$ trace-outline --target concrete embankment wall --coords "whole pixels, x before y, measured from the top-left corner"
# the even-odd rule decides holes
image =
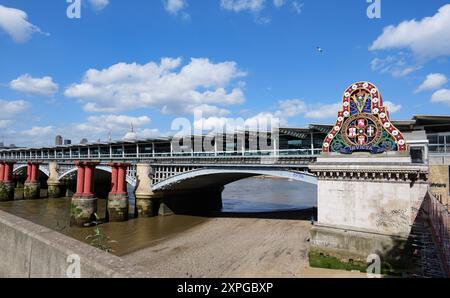
[[[119,257],[109,254],[57,232],[4,212],[0,211],[0,277],[23,278],[41,278],[48,277],[63,278],[68,277],[67,272],[77,273],[76,264],[79,258],[81,278],[101,277],[146,277],[150,275],[141,268],[136,266],[131,266]]]

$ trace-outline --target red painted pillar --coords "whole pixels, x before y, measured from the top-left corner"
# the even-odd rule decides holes
[[[31,175],[32,167],[31,163],[28,163],[27,166],[27,178],[26,182],[30,182],[31,180]]]
[[[127,165],[123,164],[120,164],[118,167],[117,189],[117,194],[125,194],[127,193],[125,187],[126,187],[126,183],[125,181],[126,177],[126,173]]]
[[[84,191],[85,170],[84,166],[85,165],[81,162],[76,163],[76,165],[78,167],[77,176],[77,187],[76,196],[82,196]]]
[[[91,165],[92,169],[91,182],[91,193],[94,194],[95,194],[95,177],[96,165]]]
[[[85,168],[84,187],[83,196],[92,196],[92,188],[91,190],[92,184],[92,180],[93,168],[91,165],[87,164],[86,163]]]
[[[32,163],[31,166],[31,181],[29,182],[34,182],[32,183],[38,182],[39,178],[38,180],[39,175],[38,177],[39,171],[39,164],[35,163]]]
[[[13,171],[14,163],[8,162],[7,161],[4,165],[4,176],[3,181],[6,182],[12,182],[13,178]]]
[[[111,188],[111,192],[112,194],[116,194],[118,190],[117,185],[118,187],[118,168],[117,164],[111,164],[112,169]]]
[[[4,181],[4,167],[5,169],[4,164],[3,162],[0,162],[0,182]]]

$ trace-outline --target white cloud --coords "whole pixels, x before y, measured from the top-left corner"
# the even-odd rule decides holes
[[[0,120],[0,129],[4,129],[8,127],[9,127],[12,122],[11,120]]]
[[[189,106],[186,108],[186,112],[190,113],[188,114],[200,113],[204,116],[217,116],[222,117],[220,116],[225,116],[231,113],[231,111],[227,109],[223,109],[213,105],[201,104],[203,105],[193,106]]]
[[[443,89],[436,91],[432,96],[432,102],[435,103],[443,103],[449,105],[450,105],[450,89]]]
[[[40,78],[32,78],[29,74],[25,74],[10,82],[10,87],[15,90],[28,94],[42,96],[52,96],[58,91],[59,87],[55,82],[54,84],[52,77],[47,76]]]
[[[284,4],[285,6],[285,0],[273,0],[273,2],[274,6],[278,8],[283,6]]]
[[[107,6],[109,5],[109,0],[89,0],[89,2],[91,6],[94,10],[102,10]]]
[[[396,104],[390,101],[384,101],[384,107],[385,105],[390,113],[395,113],[401,110],[402,106],[400,104]]]
[[[0,28],[8,34],[14,41],[19,43],[26,42],[30,38],[32,34],[37,33],[41,33],[43,32],[39,29],[40,28],[27,21],[28,17],[27,13],[21,10],[7,7],[0,5]]]
[[[114,112],[144,108],[157,108],[166,113],[187,113],[193,106],[212,105],[231,105],[244,103],[245,99],[242,88],[238,86],[232,87],[233,81],[247,75],[238,69],[235,62],[214,63],[205,58],[191,59],[189,64],[182,66],[182,59],[164,58],[159,64],[152,62],[144,65],[120,63],[103,70],[90,69],[85,74],[82,82],[68,87],[65,92],[65,96],[80,99],[84,104],[84,110],[91,112]]]
[[[97,134],[96,135],[109,132],[122,134],[124,132],[130,129],[132,125],[135,127],[139,127],[150,123],[151,119],[146,116],[135,117],[123,115],[102,115],[98,116],[89,116],[86,123],[75,124],[75,131]]]
[[[147,139],[161,137],[162,135],[162,133],[157,129],[148,129],[148,128],[146,129],[138,130],[137,135],[138,138],[141,139]]]
[[[294,117],[307,111],[307,107],[306,103],[302,100],[298,99],[292,99],[288,100],[285,100],[279,101],[278,106],[278,111],[274,114],[281,118],[285,117],[288,118]]]
[[[180,11],[184,10],[187,6],[187,4],[186,0],[164,0],[164,7],[166,11],[173,15],[177,15]]]
[[[304,4],[297,1],[293,1],[292,4],[292,9],[298,14],[300,14],[302,11],[302,7],[303,9]]]
[[[7,140],[9,144],[10,143],[16,143],[21,139],[21,135],[16,132],[15,129],[28,121],[29,121],[29,114],[25,113],[30,106],[29,102],[21,100],[16,101],[0,100],[0,109],[2,113],[0,113],[0,143]]]
[[[290,100],[283,100],[278,102],[277,110],[274,115],[282,119],[284,118],[287,119],[299,116],[309,119],[332,119],[337,117],[337,113],[342,107],[342,103],[328,104],[307,104],[304,100],[296,99],[292,99]]]
[[[201,132],[210,132],[221,133],[225,131],[231,132],[249,129],[254,130],[268,131],[279,126],[288,124],[287,123],[286,119],[281,119],[272,113],[268,112],[262,112],[246,119],[242,118],[211,117],[195,119],[194,124],[194,130]]]
[[[52,126],[41,127],[39,126],[34,126],[30,129],[26,130],[20,132],[21,135],[28,137],[37,137],[43,139],[46,137],[51,136],[54,132],[54,127]]]
[[[221,0],[220,3],[222,9],[230,11],[237,13],[244,12],[248,12],[252,14],[256,23],[265,25],[271,23],[271,18],[266,16],[262,16],[263,12],[266,7],[266,0]],[[291,1],[291,10],[300,15],[303,5],[300,1]],[[274,7],[279,9],[283,7],[287,6],[288,0],[270,0]]]
[[[338,111],[342,110],[342,103],[341,102],[333,104],[318,104],[308,105],[307,111],[304,113],[304,117],[308,119],[322,120],[323,119],[336,119]],[[389,101],[385,101],[383,105],[387,106],[390,113],[395,113],[399,111],[402,107],[401,105],[393,103]]]
[[[450,55],[450,3],[441,7],[437,13],[433,16],[424,18],[420,21],[412,20],[404,21],[396,26],[392,25],[384,28],[383,32],[371,45],[370,50],[375,50],[396,49],[405,48],[411,50],[416,57],[422,60],[430,59],[442,56],[446,56]]]
[[[423,91],[435,90],[440,88],[445,84],[448,82],[448,78],[444,75],[439,73],[432,73],[427,76],[425,80],[415,91],[415,93],[419,93]]]
[[[249,11],[253,13],[257,13],[264,9],[265,4],[265,0],[221,0],[221,7],[226,10],[235,11],[233,12]]]
[[[151,123],[151,118],[147,116],[137,116],[137,117],[125,115],[101,115],[88,117],[86,121],[82,123],[74,123],[65,129],[65,134],[74,139],[80,139],[85,137],[89,137],[89,140],[94,141],[99,140],[108,140],[110,135],[113,140],[128,138],[129,139],[150,137],[159,134],[159,130],[150,129],[145,126]],[[131,134],[131,128],[133,128],[133,132]]]
[[[241,118],[236,118],[216,117],[218,116],[200,118],[195,120],[194,125],[195,129],[205,131],[212,131],[216,132],[229,131],[248,129],[252,129],[269,130],[273,127],[278,126],[285,126],[289,125],[289,120],[296,117],[303,117],[311,119],[333,119],[337,117],[337,112],[343,106],[339,103],[333,104],[308,104],[304,101],[299,99],[280,100],[276,107],[271,111],[262,112],[249,117],[245,119]]]
[[[385,58],[376,58],[371,61],[371,69],[378,72],[383,73],[387,73],[397,78],[399,77],[403,77],[421,68],[421,66],[417,65],[410,65],[406,62],[407,58],[405,54],[400,53],[394,56],[388,56]]]
[[[337,117],[337,115],[338,111],[342,108],[342,104],[341,103],[338,103],[334,104],[321,104],[310,106],[308,110],[305,114],[305,118],[312,119],[332,119]]]
[[[0,100],[0,105],[2,113],[0,113],[0,119],[8,119],[21,113],[28,109],[30,105],[27,101],[20,100],[18,101],[10,101]]]

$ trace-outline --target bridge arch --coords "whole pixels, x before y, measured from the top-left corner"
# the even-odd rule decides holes
[[[22,164],[24,165],[20,165],[15,168],[14,169],[13,173],[15,174],[18,173],[24,169],[28,168],[27,167],[27,164]],[[39,167],[39,172],[40,172],[44,174],[48,177],[50,176],[48,175],[50,175],[47,167]]]
[[[157,183],[152,186],[152,190],[156,192],[160,191],[193,190],[209,189],[221,187],[233,182],[250,177],[265,175],[269,176],[289,179],[306,183],[317,185],[317,178],[313,175],[308,173],[283,169],[245,168],[247,169],[219,168],[203,168],[176,175]]]

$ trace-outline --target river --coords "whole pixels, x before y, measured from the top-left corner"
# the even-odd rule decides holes
[[[316,186],[300,182],[283,179],[267,178],[258,177],[246,179],[227,185],[223,193],[223,211],[217,216],[227,216],[231,215],[244,217],[260,213],[277,212],[283,213],[312,208],[317,206],[317,190]],[[169,237],[176,237],[177,234],[201,224],[207,223],[213,218],[194,216],[174,215],[172,216],[160,216],[152,218],[140,218],[121,223],[106,223],[99,226],[103,234],[112,241],[106,244],[111,248],[113,253],[120,257],[150,246]],[[55,230],[81,241],[88,243],[87,237],[94,234],[95,228],[85,228],[69,227],[70,197],[61,199],[46,199],[30,201],[16,201],[0,203],[0,209],[15,215]],[[101,199],[98,204],[99,208],[98,213],[101,217],[105,214],[106,200]],[[134,205],[133,199],[130,205]]]

